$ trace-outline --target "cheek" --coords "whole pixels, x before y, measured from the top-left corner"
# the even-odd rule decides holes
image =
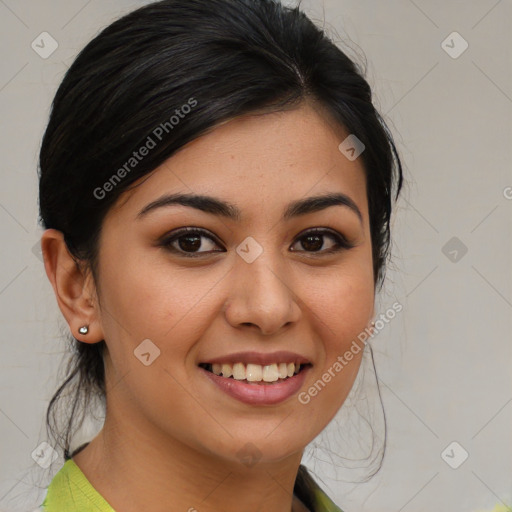
[[[115,265],[105,265],[102,281],[102,324],[113,363],[119,373],[123,373],[128,369],[139,369],[139,363],[134,356],[134,352],[144,340],[149,339],[160,351],[158,364],[173,371],[184,372],[183,364],[208,326],[213,322],[217,304],[212,302],[215,295],[212,291],[221,277],[212,271],[208,274],[199,272],[192,278],[190,269],[169,271],[169,264],[141,262],[137,263],[137,258],[117,260]]]
[[[309,400],[307,407],[320,417],[333,417],[343,403],[351,388],[357,375],[365,345],[363,341],[368,338],[365,334],[372,312],[374,301],[373,275],[366,273],[347,273],[340,272],[335,279],[325,279],[317,283],[308,296],[308,307],[311,311],[311,317],[314,324],[314,335],[318,340],[318,346],[322,347],[323,357],[319,360],[312,379],[302,402]]]
[[[121,403],[124,411],[132,411],[133,405],[145,416],[162,425],[170,432],[178,428],[180,422],[176,422],[176,416],[190,422],[192,417],[201,413],[190,405],[190,395],[184,389],[188,376],[184,362],[200,333],[205,317],[201,301],[205,294],[205,289],[186,277],[185,273],[172,273],[160,267],[146,263],[139,265],[117,260],[116,265],[104,266],[102,302],[102,322],[109,353],[108,373],[112,375],[113,398]]]
[[[181,319],[200,297],[200,290],[195,290],[192,282],[184,282],[185,275],[181,276],[179,273],[171,272],[160,264],[132,257],[122,259],[118,258],[114,264],[105,265],[102,279],[104,292],[102,296],[105,308],[128,332],[147,337],[157,334],[159,338]]]
[[[315,285],[308,294],[308,306],[315,315],[327,353],[336,350],[341,350],[362,332],[368,325],[374,305],[374,295],[373,278],[368,275],[357,273],[344,275],[341,273],[334,278],[325,279]]]

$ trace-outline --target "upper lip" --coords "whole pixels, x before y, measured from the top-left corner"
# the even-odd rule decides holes
[[[262,365],[263,366],[275,363],[284,363],[311,364],[308,358],[296,353],[288,351],[281,351],[270,353],[264,353],[252,351],[247,351],[245,352],[239,352],[213,358],[202,361],[202,364],[211,364],[216,363],[221,364],[225,363],[230,364],[240,363],[249,364],[249,363]]]

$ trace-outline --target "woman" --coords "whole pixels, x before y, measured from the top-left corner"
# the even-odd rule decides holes
[[[371,332],[375,293],[382,284],[389,245],[389,224],[394,185],[398,196],[402,183],[402,168],[391,135],[372,104],[370,87],[352,61],[300,11],[269,0],[165,0],[140,8],[110,25],[85,47],[72,65],[57,92],[40,153],[40,213],[45,230],[41,241],[46,271],[71,332],[76,354],[69,375],[50,403],[47,419],[54,435],[55,404],[72,379],[79,379],[66,431],[55,436],[67,460],[49,486],[42,508],[48,512],[84,510],[147,511],[340,511],[300,464],[304,448],[324,429],[343,404],[356,378],[366,346],[361,334]],[[97,396],[106,405],[105,425],[92,440],[69,453],[75,409],[84,399],[84,409]]]

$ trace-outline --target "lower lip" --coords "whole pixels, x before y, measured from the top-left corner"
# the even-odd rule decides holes
[[[236,399],[247,404],[256,405],[270,405],[279,403],[287,399],[297,393],[302,386],[310,366],[305,366],[299,373],[279,383],[255,383],[251,384],[231,378],[222,377],[200,367],[199,368],[211,381],[227,394]]]

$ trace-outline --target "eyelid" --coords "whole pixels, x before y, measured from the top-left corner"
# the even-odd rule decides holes
[[[296,239],[300,239],[307,235],[312,234],[316,234],[329,235],[334,238],[338,238],[348,245],[354,245],[350,241],[346,236],[335,229],[327,226],[319,227],[308,228],[302,231],[296,235]]]

